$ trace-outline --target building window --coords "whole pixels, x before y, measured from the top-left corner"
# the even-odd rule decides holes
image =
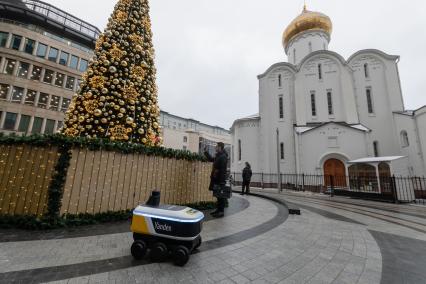
[[[11,102],[20,104],[22,100],[24,93],[24,89],[19,87],[13,87],[12,94]]]
[[[19,50],[22,40],[22,36],[14,35],[13,34],[12,39],[10,44],[10,48],[15,50]]]
[[[365,63],[364,66],[364,72],[365,78],[369,78],[369,68],[368,63]]]
[[[84,72],[87,70],[88,66],[88,61],[83,59],[81,59],[80,62],[79,71]]]
[[[378,141],[374,141],[373,144],[374,155],[375,157],[379,157],[379,145]]]
[[[284,160],[285,158],[285,156],[284,143],[280,143],[280,156],[281,160]]]
[[[63,98],[61,109],[62,112],[66,112],[67,111],[71,101],[70,99]]]
[[[183,146],[183,150],[186,151],[187,150],[187,146]]]
[[[24,52],[25,52],[32,55],[34,51],[35,47],[35,41],[31,39],[27,38],[26,37],[24,48]]]
[[[408,147],[409,145],[409,140],[407,131],[403,130],[402,132],[401,130],[401,141],[402,147]]]
[[[7,100],[7,98],[10,88],[10,86],[5,84],[0,84],[0,100]]]
[[[6,114],[4,125],[4,129],[7,130],[14,130],[15,128],[17,118],[17,114],[16,113],[12,113],[8,112]]]
[[[36,53],[37,57],[44,58],[46,57],[47,51],[47,45],[40,43],[38,43],[37,53],[36,51]]]
[[[374,113],[373,102],[372,98],[371,89],[369,88],[366,89],[366,94],[367,102],[368,112],[369,114],[373,114]]]
[[[29,63],[21,62],[20,63],[18,70],[18,74],[17,72],[18,77],[26,79],[28,78],[28,76],[30,65]]]
[[[188,142],[188,137],[186,136],[183,137],[183,142],[186,143]]]
[[[57,126],[57,130],[58,132],[61,128],[62,130],[63,125],[63,121],[58,121]]]
[[[6,47],[7,42],[9,35],[9,34],[4,32],[0,32],[0,47]]]
[[[283,96],[280,96],[279,99],[279,118],[282,119],[284,118],[284,109],[283,100]]]
[[[16,65],[16,61],[12,59],[6,59],[6,63],[5,64],[3,73],[10,75],[14,75],[15,65]]]
[[[322,64],[318,64],[318,72],[319,80],[322,80],[323,79],[322,68]]]
[[[71,55],[70,63],[69,67],[70,65],[70,68],[77,69],[78,65],[79,58],[77,56],[73,55]]]
[[[32,134],[40,134],[42,129],[43,119],[43,118],[38,117],[34,117],[33,125],[32,130]]]
[[[59,109],[60,98],[61,97],[52,95],[51,98],[50,105],[49,109],[54,111],[58,111]]]
[[[40,81],[41,77],[42,69],[42,67],[37,66],[33,65],[33,68],[30,79],[32,80],[39,81]]]
[[[238,140],[238,161],[241,161],[242,159],[242,145],[241,140]]]
[[[316,116],[317,115],[316,102],[315,94],[313,91],[311,94],[311,108],[312,116]]]
[[[48,58],[49,61],[56,62],[58,57],[59,51],[58,49],[51,47],[50,48]]]
[[[65,88],[72,90],[74,89],[75,78],[70,76],[68,76],[66,81]]]
[[[65,75],[61,73],[56,73],[55,84],[55,85],[59,87],[63,87],[64,83],[64,81]]]
[[[54,71],[47,69],[46,68],[43,80],[44,83],[51,84],[53,79]]]
[[[53,134],[54,130],[55,122],[54,120],[47,119],[46,122],[44,133],[47,134]]]
[[[24,104],[27,105],[34,106],[35,104],[35,103],[37,92],[33,90],[28,90],[26,95]]]
[[[278,76],[278,87],[282,87],[282,76],[280,73]]]
[[[327,97],[328,109],[328,113],[329,115],[333,115],[334,114],[333,103],[332,97],[332,93],[331,91],[327,91]]]
[[[21,132],[27,133],[31,118],[30,116],[26,115],[21,115],[20,123],[19,124],[18,131]]]
[[[312,42],[309,42],[309,52],[312,53]]]
[[[47,107],[48,102],[49,98],[49,94],[44,93],[40,93],[37,105],[40,108],[46,109]]]
[[[68,63],[69,53],[67,53],[63,51],[61,51],[60,59],[59,60],[59,64],[66,66],[67,66]]]
[[[294,49],[293,52],[293,61],[295,65],[296,63],[296,49]]]

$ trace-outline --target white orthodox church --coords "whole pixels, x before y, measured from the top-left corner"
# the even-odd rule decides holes
[[[351,175],[350,171],[356,169],[366,174],[382,173],[409,176],[426,176],[426,105],[414,111],[405,110],[398,71],[399,56],[389,55],[379,50],[369,49],[358,51],[347,60],[337,53],[328,49],[332,31],[332,23],[329,17],[321,13],[308,11],[305,6],[303,11],[286,29],[283,36],[283,43],[288,62],[276,63],[258,77],[259,83],[259,114],[236,120],[231,129],[232,137],[231,172],[241,172],[246,161],[252,165],[253,172],[273,174],[279,172],[286,174]]]

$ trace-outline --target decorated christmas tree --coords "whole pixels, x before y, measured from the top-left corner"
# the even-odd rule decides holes
[[[83,77],[79,93],[75,95],[66,114],[64,127],[62,131],[65,135],[73,137],[106,138],[112,141],[139,143],[150,146],[157,146],[161,144],[159,120],[160,110],[158,106],[156,81],[156,70],[154,66],[154,51],[152,41],[151,23],[149,15],[149,5],[148,0],[119,0],[104,32],[99,38],[96,44],[95,55]]]

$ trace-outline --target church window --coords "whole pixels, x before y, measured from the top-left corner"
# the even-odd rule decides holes
[[[312,42],[309,42],[309,52],[312,53]]]
[[[364,66],[364,72],[365,78],[369,78],[369,68],[368,63],[365,63]]]
[[[285,158],[284,143],[280,143],[280,156],[281,160],[284,160]]]
[[[278,76],[278,86],[281,87],[282,87],[282,76],[280,73]]]
[[[322,69],[322,65],[320,64],[318,64],[318,72],[319,80],[322,80],[323,78]]]
[[[293,61],[295,65],[296,63],[296,49],[294,49],[293,52]]]
[[[401,141],[402,147],[408,147],[409,145],[409,140],[407,131],[403,130],[402,132],[401,130]]]
[[[317,114],[316,105],[316,101],[315,94],[313,91],[311,94],[311,106],[312,116],[316,116]]]
[[[373,144],[374,155],[375,157],[379,157],[379,145],[378,141],[374,141]]]
[[[283,100],[283,96],[280,96],[279,99],[279,118],[282,119],[284,118],[284,109]]]
[[[241,140],[238,140],[238,161],[241,161],[242,159],[242,145]]]
[[[333,115],[334,114],[333,103],[332,97],[332,93],[331,91],[327,91],[327,97],[328,109],[328,113],[329,115]]]
[[[366,90],[366,94],[367,102],[368,112],[369,114],[373,114],[374,112],[372,97],[371,90],[372,89],[368,88]]]

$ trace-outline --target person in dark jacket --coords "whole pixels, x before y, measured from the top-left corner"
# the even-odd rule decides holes
[[[242,185],[242,191],[241,195],[248,194],[250,193],[250,185],[252,174],[252,172],[250,164],[247,162],[244,164],[246,165],[244,169],[243,170],[242,176],[243,180]]]
[[[216,154],[214,158],[205,150],[204,153],[209,161],[213,162],[213,167],[211,175],[211,179],[209,189],[210,191],[214,191],[213,190],[214,185],[224,186],[226,182],[227,168],[228,156],[224,148],[224,143],[219,142],[216,147]],[[217,209],[213,212],[211,214],[213,217],[220,218],[224,216],[224,211],[226,204],[226,198],[217,198]]]

